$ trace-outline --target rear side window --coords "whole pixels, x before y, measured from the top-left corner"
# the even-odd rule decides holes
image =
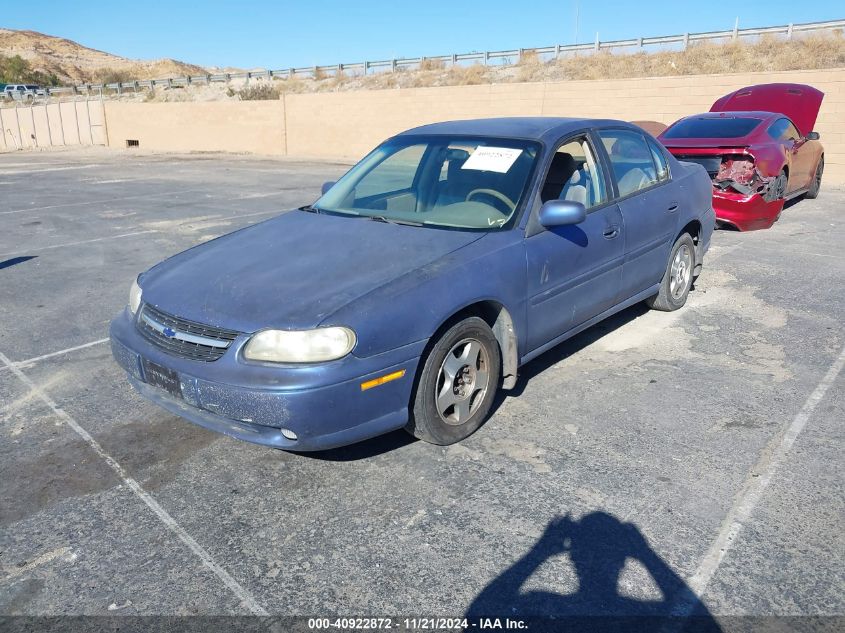
[[[623,197],[656,184],[658,180],[658,176],[651,150],[643,135],[635,131],[622,129],[600,130],[598,133],[608,154],[619,193]]]
[[[663,132],[662,138],[671,139],[696,138],[739,138],[748,135],[761,123],[761,119],[745,117],[705,117],[701,118],[689,118],[681,120]]]
[[[776,121],[768,128],[767,132],[772,139],[777,141],[798,140],[800,135],[794,125],[787,118],[781,118]]]
[[[652,154],[652,157],[656,165],[658,181],[663,182],[669,179],[669,174],[668,165],[664,153],[652,139],[647,138],[647,141]]]

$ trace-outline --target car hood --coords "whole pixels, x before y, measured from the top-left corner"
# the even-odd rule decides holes
[[[160,263],[142,276],[143,301],[172,314],[205,324],[247,332],[265,328],[296,329],[314,327],[349,302],[397,278],[434,261],[483,237],[484,233],[388,224],[361,218],[294,211],[197,246]]]
[[[713,104],[710,111],[715,112],[762,111],[784,114],[792,120],[802,135],[806,135],[813,130],[824,95],[824,93],[808,85],[785,83],[773,83],[745,87],[722,97]]]

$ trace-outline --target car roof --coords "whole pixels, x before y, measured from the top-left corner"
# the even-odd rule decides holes
[[[419,126],[398,134],[397,136],[454,135],[505,137],[533,140],[552,143],[565,134],[589,127],[622,127],[641,130],[635,126],[623,121],[608,119],[549,117],[502,117],[492,118],[448,121]]]
[[[701,113],[684,117],[678,120],[693,119],[709,119],[732,118],[743,118],[758,119],[762,121],[777,118],[790,118],[783,114],[766,111],[726,111],[724,112],[711,112]]]

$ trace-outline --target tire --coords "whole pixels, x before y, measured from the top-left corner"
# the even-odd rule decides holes
[[[670,256],[660,286],[659,293],[646,300],[647,305],[653,309],[663,311],[673,311],[682,307],[686,302],[693,280],[693,272],[695,268],[695,246],[692,238],[688,233],[684,233],[677,239],[670,252]]]
[[[471,317],[456,323],[443,333],[431,349],[419,374],[412,402],[410,419],[405,428],[412,435],[427,442],[439,445],[448,445],[461,441],[477,430],[487,418],[498,388],[501,375],[501,357],[498,342],[486,322],[479,317]],[[482,386],[482,376],[487,377]]]
[[[805,198],[810,199],[816,199],[819,194],[824,168],[824,158],[823,154],[820,158],[810,187],[805,195]]]
[[[764,198],[765,202],[771,202],[782,199],[785,197],[788,184],[788,178],[784,170],[782,170],[774,182],[765,193]]]

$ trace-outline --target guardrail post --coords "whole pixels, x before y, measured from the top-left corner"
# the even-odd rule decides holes
[[[683,45],[683,50],[687,50],[687,49],[689,45],[689,39],[690,35],[687,31],[685,34],[684,32]]]
[[[789,23],[787,30],[786,38],[791,41],[793,34],[793,23]]]
[[[639,37],[637,43],[638,48],[642,49],[643,47],[643,38],[641,37]]]
[[[739,17],[737,16],[736,18],[732,36],[732,39],[734,42],[738,40],[738,30]]]
[[[391,72],[396,72],[397,70],[397,61],[394,57],[391,61]]]
[[[457,63],[457,55],[453,53],[451,56],[451,64],[453,68]]]
[[[289,79],[291,79],[295,78],[296,73],[294,68],[289,68],[287,72],[288,78]]]
[[[523,48],[519,48],[518,51],[517,63],[520,63],[518,62],[522,61],[525,50]]]
[[[556,60],[559,59],[561,51],[561,47],[560,44],[556,44],[555,47],[555,58]]]
[[[597,31],[596,33],[594,45],[594,51],[597,52],[600,50],[600,45],[599,34]]]

